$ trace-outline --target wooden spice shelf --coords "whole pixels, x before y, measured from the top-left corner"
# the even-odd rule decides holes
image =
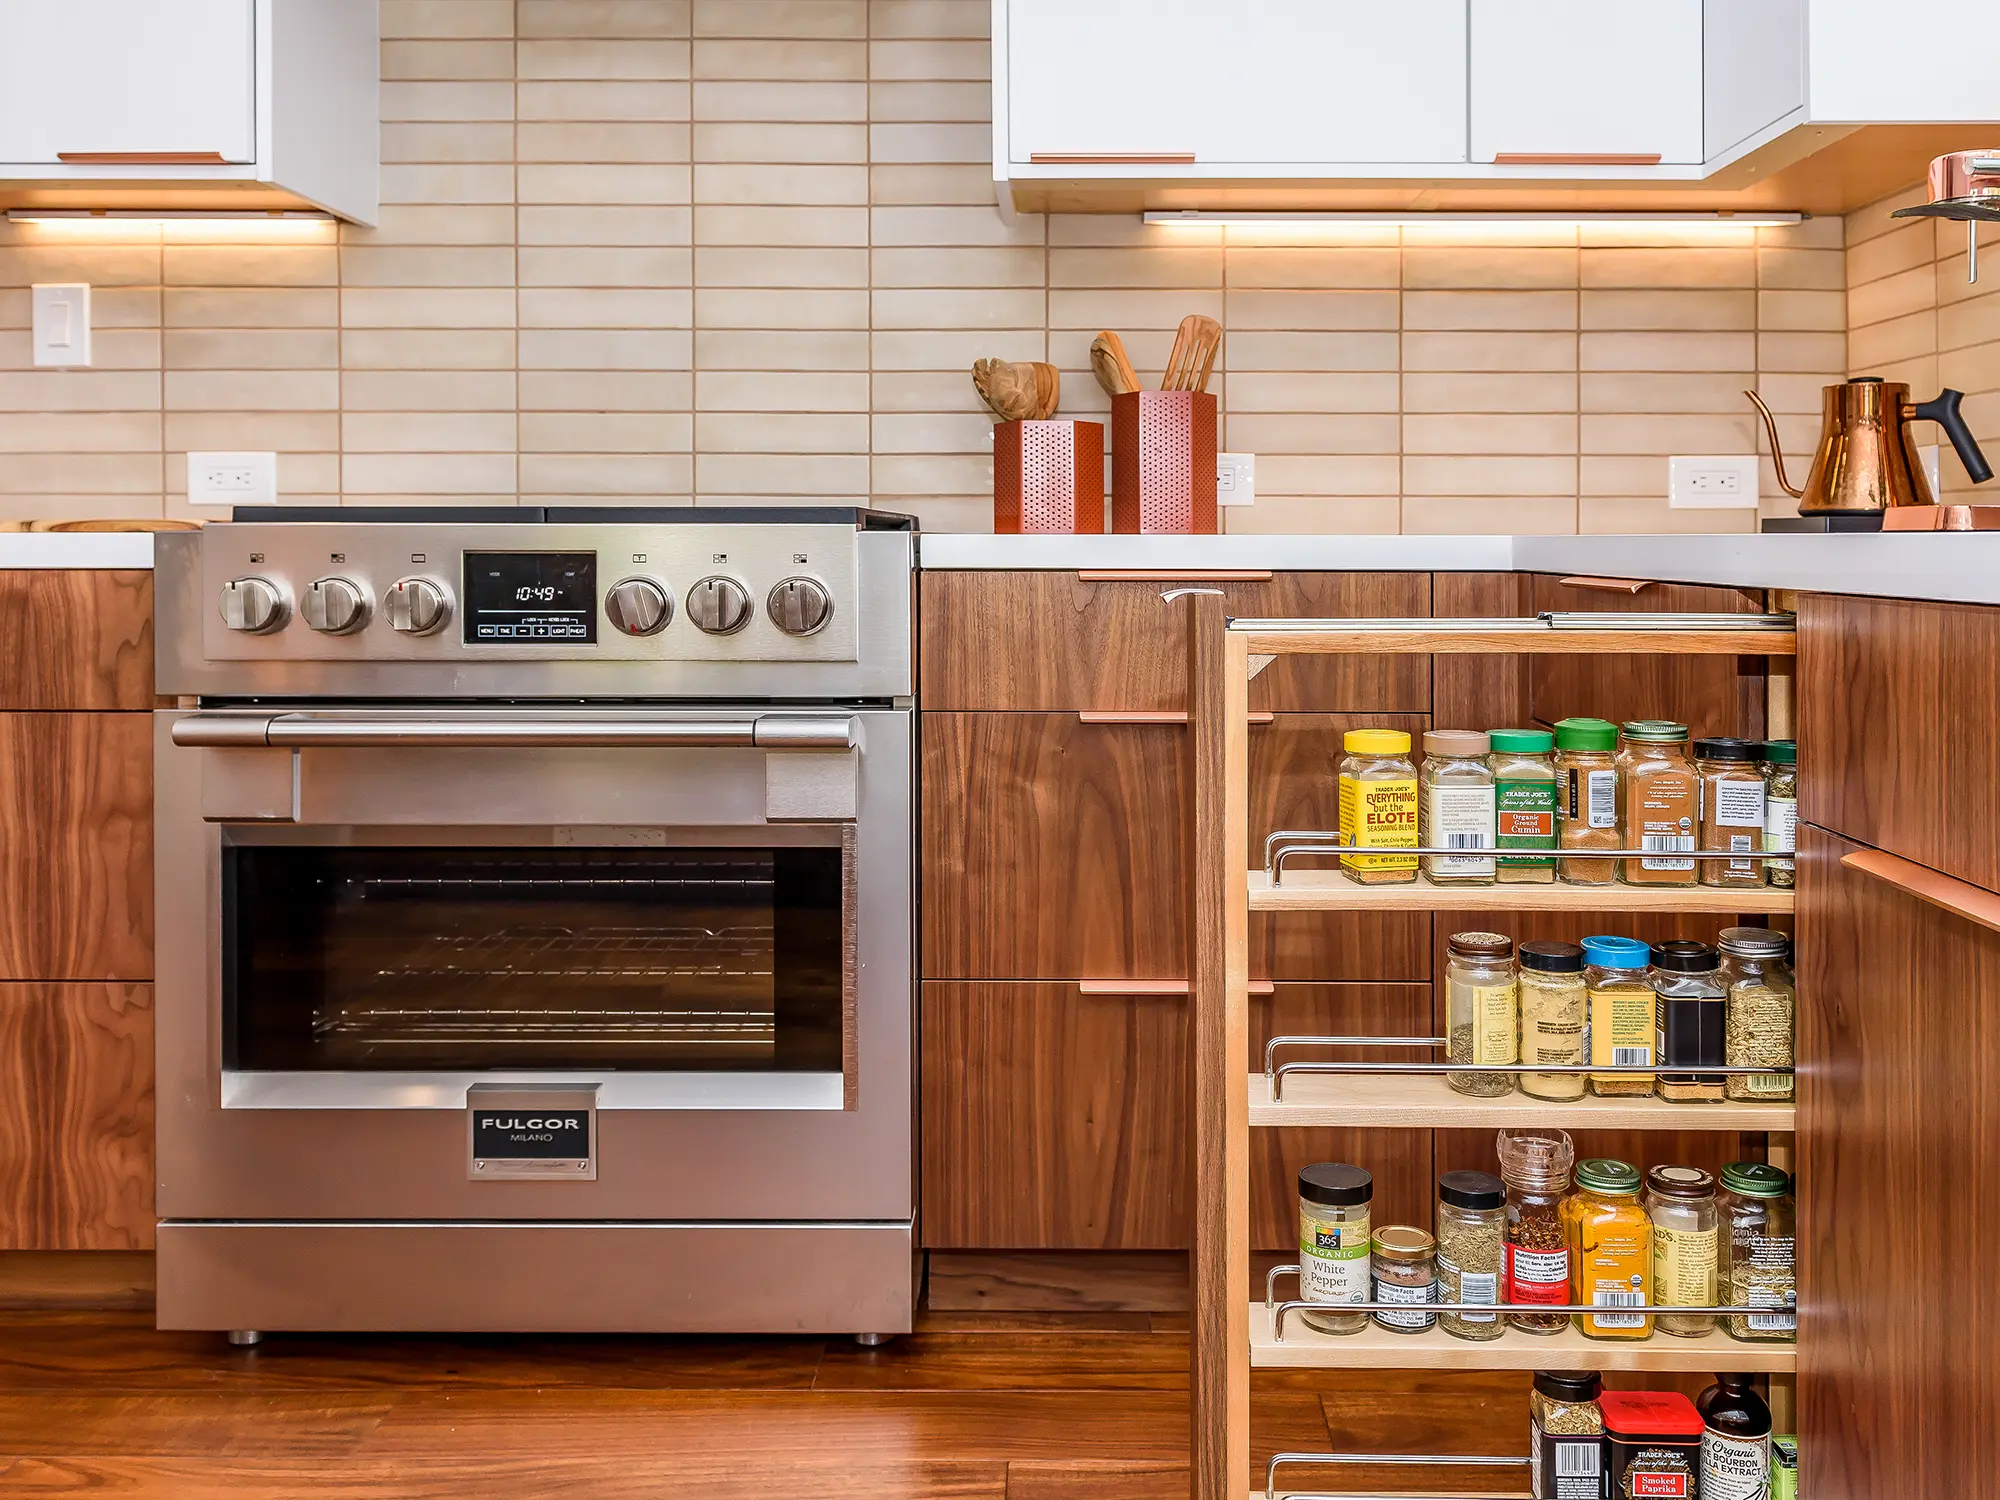
[[[1305,1074],[1286,1077],[1282,1102],[1273,1102],[1266,1074],[1257,1071],[1249,1079],[1249,1122],[1252,1127],[1438,1128],[1529,1128],[1792,1133],[1796,1122],[1793,1103],[1672,1103],[1655,1097],[1601,1098],[1588,1095],[1574,1102],[1543,1101],[1518,1093],[1483,1100],[1452,1091],[1442,1076],[1362,1074]],[[1285,1054],[1286,1061],[1314,1055],[1305,1049]]]
[[[1578,1369],[1669,1372],[1752,1371],[1790,1374],[1797,1369],[1795,1344],[1741,1342],[1718,1330],[1702,1338],[1683,1338],[1656,1332],[1647,1340],[1615,1341],[1588,1338],[1573,1328],[1546,1337],[1510,1330],[1494,1341],[1460,1340],[1436,1328],[1422,1333],[1397,1333],[1374,1324],[1352,1335],[1329,1335],[1310,1329],[1296,1312],[1287,1315],[1283,1343],[1272,1339],[1273,1311],[1260,1301],[1250,1307],[1251,1365],[1255,1368],[1451,1369],[1508,1370]]]
[[[1795,908],[1794,891],[1780,888],[1644,887],[1621,884],[1582,886],[1559,883],[1503,885],[1480,887],[1439,887],[1422,878],[1403,884],[1363,885],[1332,869],[1288,869],[1275,887],[1264,870],[1252,870],[1248,876],[1248,906],[1252,912],[1307,911],[1531,911],[1748,914],[1790,914]]]

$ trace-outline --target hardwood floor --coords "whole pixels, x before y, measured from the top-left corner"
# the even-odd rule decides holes
[[[230,1349],[219,1336],[155,1332],[146,1313],[0,1313],[0,1497],[105,1493],[145,1500],[275,1500],[307,1493],[339,1500],[702,1496],[704,1500],[765,1500],[773,1494],[896,1500],[1183,1500],[1187,1484],[1186,1314],[927,1313],[915,1333],[870,1351],[843,1339],[344,1337],[273,1336],[256,1350]],[[1413,1403],[1408,1385],[1386,1395],[1366,1375],[1275,1372],[1255,1384],[1253,1458],[1260,1467],[1271,1451],[1353,1447],[1482,1451],[1482,1433],[1525,1426],[1525,1377],[1458,1377]],[[1409,1474],[1343,1473],[1349,1487],[1408,1485]],[[1440,1469],[1422,1480],[1449,1490],[1454,1476]]]

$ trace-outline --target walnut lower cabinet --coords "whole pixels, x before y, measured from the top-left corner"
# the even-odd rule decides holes
[[[2000,1468],[2000,1371],[1995,1365],[1994,1334],[2000,1327],[2000,1276],[1994,1267],[2000,1217],[2000,930],[1912,893],[1922,888],[2000,923],[2000,897],[1820,829],[1800,826],[1798,1167],[1806,1190],[1799,1227],[1802,1492],[1818,1500],[1952,1500],[1990,1492]],[[1889,871],[1886,878],[1850,862],[1855,858]]]

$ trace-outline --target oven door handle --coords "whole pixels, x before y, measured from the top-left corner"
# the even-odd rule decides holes
[[[767,715],[730,719],[703,719],[665,715],[635,715],[554,718],[545,716],[474,714],[433,717],[324,715],[309,713],[262,715],[196,713],[173,723],[172,740],[178,746],[221,748],[499,747],[715,747],[850,750],[858,743],[852,718]]]

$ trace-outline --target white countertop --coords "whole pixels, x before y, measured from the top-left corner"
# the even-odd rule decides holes
[[[150,533],[21,532],[0,534],[0,570],[95,570],[150,570],[154,562],[154,536]]]
[[[1172,570],[1251,569],[1323,571],[1514,571],[1657,579],[1663,581],[2000,605],[2000,533],[1638,535],[1616,536],[1219,535],[1215,536],[921,534],[919,541],[920,566],[930,570]]]

